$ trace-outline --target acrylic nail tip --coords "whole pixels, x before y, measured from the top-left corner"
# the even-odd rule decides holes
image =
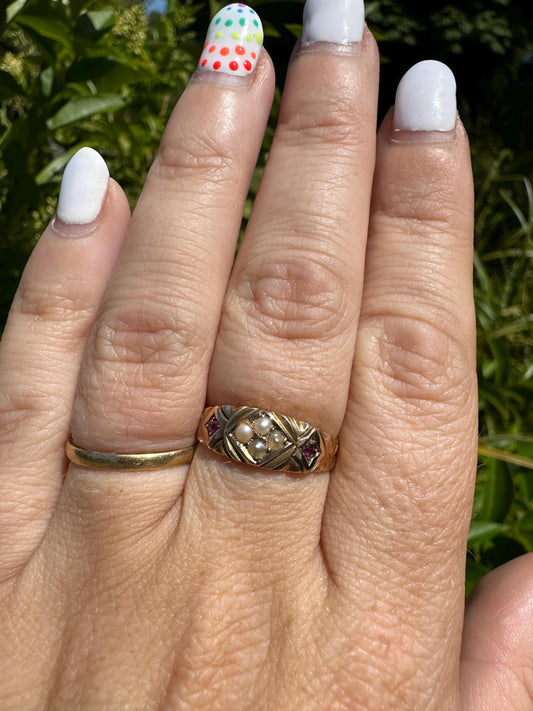
[[[339,44],[348,44],[361,42],[363,35],[365,23],[365,10],[363,0],[307,0],[304,10],[302,38],[302,43],[307,44],[318,42],[329,42]]]
[[[264,35],[261,21],[255,10],[242,3],[233,3],[223,8],[215,16],[210,24],[202,53],[199,62],[199,69],[236,76],[246,76],[253,72],[258,62],[262,47]]]
[[[448,66],[440,62],[432,60],[426,60],[415,65],[405,74],[398,86],[396,97],[394,120],[394,129],[413,131],[450,131],[455,128],[457,115],[456,82],[453,73]]]
[[[107,191],[109,180],[109,172],[106,162],[97,151],[89,147],[83,147],[70,160],[66,167],[63,175],[57,209],[57,216],[63,223],[80,225],[92,223],[99,215]]]

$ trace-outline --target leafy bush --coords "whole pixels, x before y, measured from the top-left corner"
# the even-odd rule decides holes
[[[190,29],[194,16],[190,3],[177,5],[167,17],[160,17],[155,25],[149,23],[142,4],[125,5],[119,0],[74,0],[67,2],[44,0],[18,0],[7,8],[6,21],[1,37],[3,55],[0,64],[0,88],[2,103],[0,114],[0,172],[2,179],[0,190],[0,268],[3,280],[0,307],[4,315],[29,250],[54,212],[62,168],[81,145],[94,146],[105,156],[114,177],[119,180],[133,203],[140,191],[147,170],[156,152],[160,137],[171,110],[196,64],[198,38]]]
[[[533,120],[532,32],[533,16],[525,0],[467,0],[458,7],[438,0],[422,6],[415,0],[368,0],[367,19],[380,42],[382,57],[382,114],[393,101],[395,87],[402,73],[413,63],[429,56],[449,63],[458,78],[461,111],[471,134],[477,187],[475,283],[479,333],[478,366],[480,381],[480,466],[469,549],[467,590],[482,573],[533,546],[533,299],[531,295],[533,247],[533,189],[527,176],[533,159],[530,130]],[[4,319],[25,260],[43,228],[54,213],[62,168],[80,145],[92,145],[104,154],[113,174],[134,204],[171,110],[195,66],[209,17],[225,3],[216,1],[170,0],[167,14],[147,16],[142,3],[117,0],[14,0],[0,16],[0,173],[2,180],[0,188],[0,323]],[[278,87],[271,119],[245,210],[245,220],[249,216],[273,134],[286,65],[299,33],[303,0],[257,0],[251,3],[265,20],[266,44],[276,64]]]

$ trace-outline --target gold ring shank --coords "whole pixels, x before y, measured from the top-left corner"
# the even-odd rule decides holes
[[[225,458],[267,470],[297,474],[313,474],[329,471],[334,467],[338,444],[337,439],[310,424],[276,412],[245,406],[240,407],[225,405],[206,408],[201,419],[197,435],[200,443]]]
[[[69,460],[74,463],[83,467],[96,470],[115,471],[151,471],[170,468],[188,464],[192,461],[195,450],[195,446],[172,451],[158,453],[132,454],[105,453],[86,450],[76,446],[70,439],[66,446],[66,453]]]

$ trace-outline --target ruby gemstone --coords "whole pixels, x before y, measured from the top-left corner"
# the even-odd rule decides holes
[[[314,440],[309,440],[302,448],[302,454],[308,462],[314,458],[318,452],[318,446]]]
[[[213,415],[206,424],[206,429],[210,437],[216,434],[222,427],[215,415]]]

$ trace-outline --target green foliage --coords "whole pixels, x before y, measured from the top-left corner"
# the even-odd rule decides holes
[[[480,381],[480,464],[469,547],[467,591],[485,571],[533,547],[533,261],[533,191],[529,176],[533,159],[530,131],[533,120],[533,78],[531,71],[533,20],[529,0],[466,0],[458,6],[437,0],[422,6],[415,0],[368,0],[367,21],[380,42],[383,60],[381,85],[382,115],[393,101],[395,87],[402,73],[414,62],[431,57],[450,63],[458,79],[461,112],[472,137],[474,167],[477,185],[475,283],[478,320],[478,369]],[[54,213],[62,169],[79,146],[89,145],[99,149],[134,205],[171,110],[196,65],[209,17],[225,3],[220,0],[170,0],[168,15],[148,17],[141,2],[121,0],[14,0],[0,15],[0,301],[2,323],[25,261],[40,232]],[[286,66],[299,34],[303,0],[257,0],[251,3],[264,19],[267,47],[276,65],[278,86],[273,111],[245,210],[245,221],[249,217],[273,136]]]
[[[126,4],[118,0],[74,0],[67,2],[44,0],[19,0],[8,6],[1,36],[0,85],[0,175],[2,179],[0,190],[0,273],[3,285],[0,294],[0,310],[5,313],[29,251],[54,212],[61,170],[80,145],[94,146],[105,156],[113,176],[122,183],[133,203],[139,192],[171,110],[193,70],[198,52],[197,39],[191,28],[195,15],[192,3],[181,3],[168,15],[150,23],[141,3]]]
[[[489,155],[485,149],[480,155],[475,149],[473,158],[481,167],[477,198],[475,274],[475,292],[477,309],[480,430],[480,461],[467,567],[469,589],[483,573],[513,557],[533,550],[533,300],[531,292],[533,280],[533,188],[527,176],[511,172],[513,167],[518,168],[525,161],[506,149],[488,163]]]

